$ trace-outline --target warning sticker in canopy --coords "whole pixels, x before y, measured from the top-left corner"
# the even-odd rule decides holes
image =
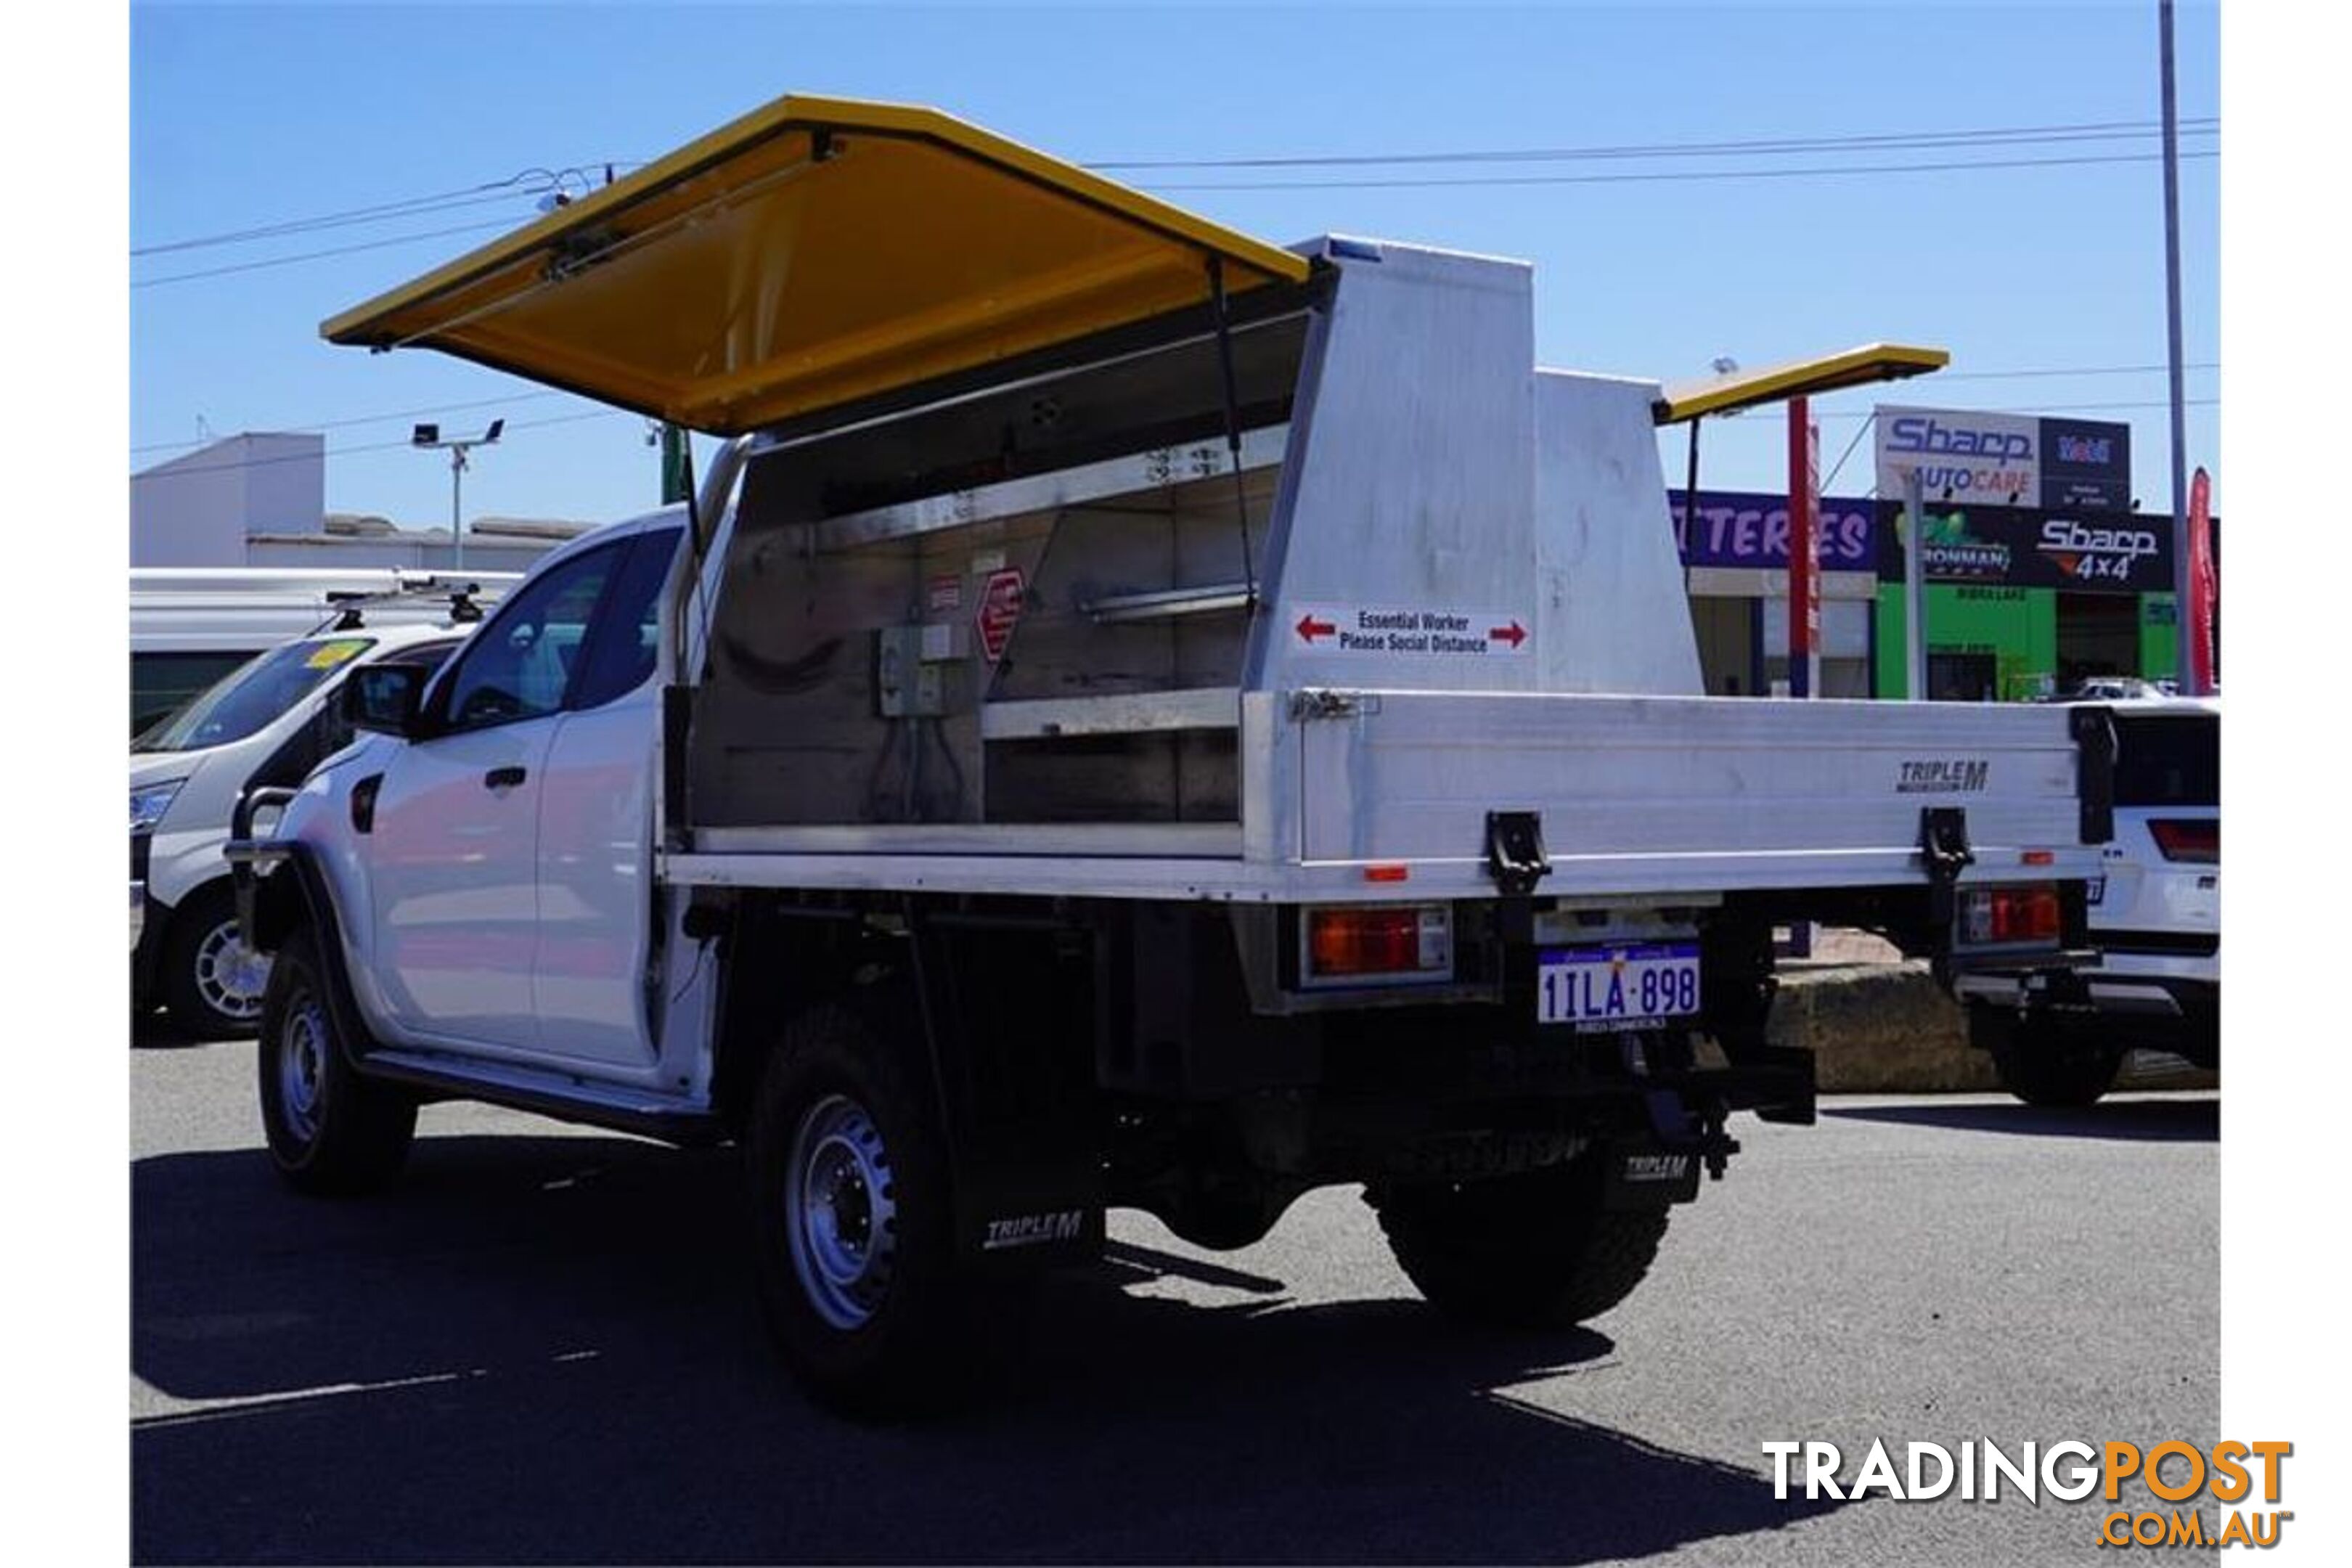
[[[979,606],[974,619],[983,653],[991,662],[1002,659],[1024,605],[1025,577],[1018,568],[1002,568],[992,572],[982,585]]]
[[[1515,614],[1426,607],[1317,605],[1291,607],[1288,636],[1293,647],[1302,651],[1358,657],[1492,658],[1516,656],[1528,651],[1532,635],[1524,616]]]

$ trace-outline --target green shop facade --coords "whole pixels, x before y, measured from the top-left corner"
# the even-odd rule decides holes
[[[1929,503],[1927,511],[1924,584],[1927,696],[1945,700],[2022,700],[2065,689],[2084,678],[2109,674],[2166,679],[2176,671],[2177,616],[2170,521],[2135,513],[2004,506],[1966,507]],[[1881,698],[1907,696],[1906,546],[1900,504],[1881,501],[1876,509],[1879,573],[1873,626],[1873,691]]]

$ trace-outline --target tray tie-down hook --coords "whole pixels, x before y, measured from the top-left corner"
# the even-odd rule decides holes
[[[1930,971],[1938,984],[1948,988],[1951,983],[1951,928],[1956,916],[1956,884],[1962,870],[1976,860],[1969,843],[1965,810],[1956,807],[1925,807],[1921,812],[1920,850],[1929,879],[1928,910],[1930,928],[1935,934]]]
[[[1524,898],[1532,893],[1538,881],[1553,871],[1544,844],[1539,813],[1530,811],[1489,811],[1486,816],[1486,853],[1487,872],[1506,898]]]

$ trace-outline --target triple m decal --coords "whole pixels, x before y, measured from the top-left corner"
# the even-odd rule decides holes
[[[1083,1210],[1065,1210],[988,1219],[982,1247],[984,1251],[1071,1241],[1079,1238],[1083,1225]]]
[[[1989,782],[1989,760],[1979,758],[1906,760],[1899,762],[1895,793],[1982,793]]]
[[[2095,526],[2069,519],[2053,518],[2043,523],[2036,548],[2069,577],[2080,580],[2128,583],[2135,562],[2158,556],[2160,548],[2156,532],[2146,528]]]

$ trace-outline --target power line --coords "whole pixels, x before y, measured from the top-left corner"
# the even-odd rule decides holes
[[[634,166],[634,161],[614,160],[556,170],[534,166],[504,179],[421,196],[404,198],[331,213],[276,221],[242,229],[133,247],[129,253],[134,258],[275,237],[327,228],[380,221],[562,191],[570,181],[577,180],[583,192],[594,188],[590,171]]]
[[[1187,159],[1102,160],[1083,165],[1097,171],[1129,171],[1377,166],[1613,160],[1652,160],[1706,156],[1762,156],[1795,153],[1983,148],[2128,140],[2156,136],[2159,129],[2154,121],[2098,121],[2063,124],[1809,137],[1755,138],[1640,144],[1401,152],[1367,154],[1302,154]],[[531,167],[500,180],[412,197],[135,247],[129,253],[136,258],[288,237],[331,228],[372,224],[562,191],[575,180],[584,191],[593,188],[593,171],[641,167],[641,160],[597,160],[560,169]],[[2218,116],[2183,121],[2184,133],[2200,137],[2218,133]]]
[[[313,251],[136,280],[129,285],[134,289],[268,268],[487,229],[511,227],[511,220],[500,218],[403,235]]]
[[[453,413],[579,395],[553,389],[516,392],[499,396],[404,408],[326,421],[275,422],[250,427],[277,433],[316,433],[400,421],[430,415]],[[2162,373],[2168,368],[2162,364],[2141,365],[2053,366],[1938,373],[1935,382],[2023,378],[2081,377]],[[214,443],[201,440],[152,442],[128,447],[131,456],[167,450],[193,450]],[[2193,362],[2183,368],[2191,371],[2219,370],[2221,362]],[[2076,405],[2065,406],[2108,406],[2105,405]],[[348,452],[361,448],[337,448]]]
[[[2105,154],[2021,160],[1983,160],[1771,169],[1740,169],[1524,176],[1486,176],[1286,182],[1213,182],[1165,184],[1153,187],[1161,192],[1250,192],[1559,185],[1727,181],[2056,167],[2156,162],[2159,154]],[[135,280],[129,287],[135,289],[261,270],[488,229],[510,227],[509,219],[494,219],[289,255]],[[2191,152],[2179,154],[2184,160],[2218,158],[2218,152]]]
[[[2170,407],[2168,400],[2095,402],[2041,405],[2023,413],[2027,415],[2079,411],[2116,411]],[[1823,411],[1813,416],[1819,419],[1872,418],[1875,410],[1857,409]],[[2189,406],[2216,406],[2222,400],[2213,397],[2187,400]]]
[[[1664,158],[1714,155],[1767,155],[1778,153],[2032,144],[2044,142],[2151,139],[2161,133],[2158,122],[2150,121],[2088,122],[2059,125],[1983,129],[1935,132],[1897,132],[1840,136],[1553,148],[1525,148],[1354,154],[1311,154],[1211,158],[1099,161],[1084,165],[1097,171],[1145,171],[1211,168],[1265,168]],[[2218,116],[2182,121],[2182,129],[2192,135],[2217,132]]]
[[[1826,494],[1860,443],[1871,427],[1867,418],[1857,431],[1826,477],[1820,481],[1818,488],[1820,493]]]
[[[2159,363],[2143,365],[2085,367],[2057,367],[1969,372],[1940,372],[1935,376],[1937,381],[2115,375],[2168,373],[2168,365]],[[2219,361],[2185,363],[2182,369],[2190,371],[2219,370]]]
[[[395,421],[425,415],[455,412],[508,405],[517,402],[577,395],[552,389],[543,389],[459,403],[450,403],[329,421],[295,424],[282,423],[254,427],[272,433],[313,433]],[[151,443],[128,448],[131,454],[173,449],[189,450],[213,444],[208,440]]]
[[[171,477],[237,470],[319,458],[413,447],[410,440],[396,440],[331,448],[317,453],[304,452],[193,466],[170,469]],[[509,432],[613,417],[643,417],[627,410],[607,408],[511,424],[507,427]],[[132,479],[163,476],[161,469],[132,474]]]
[[[2040,168],[2159,162],[2160,153],[2126,153],[2012,160],[1982,160],[1777,169],[1737,169],[1528,176],[1486,176],[1280,182],[1209,182],[1155,184],[1146,187],[1160,192],[1256,192],[1554,185],[1692,182]],[[2218,158],[2218,152],[2183,152],[2182,160]]]

